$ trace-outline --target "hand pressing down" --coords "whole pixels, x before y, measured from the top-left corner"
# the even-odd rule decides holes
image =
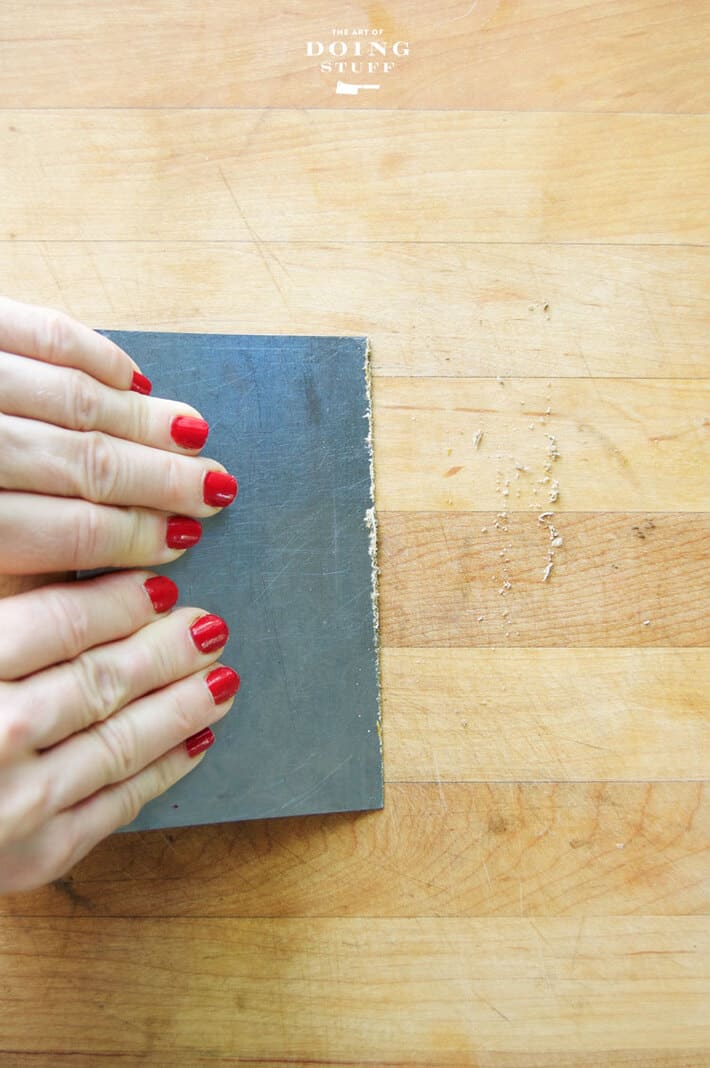
[[[146,802],[160,794],[199,764],[215,737],[208,727],[228,711],[240,684],[237,672],[216,662],[229,636],[223,620],[193,607],[168,612],[177,599],[177,587],[167,578],[134,571],[119,572],[80,582],[53,585],[0,600],[0,893],[35,888],[62,875],[104,837],[133,819]]]
[[[105,567],[144,567],[170,562],[200,539],[202,518],[210,516],[236,499],[237,480],[217,462],[197,455],[208,439],[208,423],[189,405],[148,396],[151,386],[127,354],[109,340],[60,313],[0,298],[0,575],[31,575]]]

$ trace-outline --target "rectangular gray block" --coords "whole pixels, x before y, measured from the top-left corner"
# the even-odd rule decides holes
[[[377,638],[373,612],[370,532],[365,517],[372,508],[366,363],[368,342],[362,338],[217,335],[103,331],[129,352],[154,383],[154,395],[182,400],[198,408],[212,429],[203,454],[218,459],[240,482],[238,501],[204,524],[202,541],[175,563],[159,569],[180,585],[180,604],[197,606],[226,618],[233,636],[221,660],[239,671],[243,681],[231,713],[214,727],[218,740],[197,769],[145,808],[126,831],[267,817],[381,808],[384,800],[380,737]]]

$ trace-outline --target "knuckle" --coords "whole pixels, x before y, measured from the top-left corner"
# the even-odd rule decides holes
[[[155,526],[156,520],[149,514],[140,509],[124,509],[124,515],[130,520],[126,524],[122,534],[121,546],[125,559],[132,561],[149,562],[159,561],[160,545],[155,536]]]
[[[78,430],[90,430],[96,425],[99,411],[99,392],[96,384],[89,376],[77,371],[69,374],[66,390],[65,404],[70,422],[72,427]]]
[[[12,837],[16,840],[27,837],[39,827],[46,823],[56,810],[55,791],[50,778],[38,768],[34,774],[27,777],[18,800],[19,812],[15,814],[13,821]]]
[[[52,633],[61,636],[62,651],[65,659],[71,659],[88,646],[91,639],[89,618],[80,601],[73,599],[62,589],[46,590],[43,602],[43,608],[48,626]]]
[[[138,783],[134,780],[128,780],[121,785],[120,808],[120,826],[131,822],[137,817],[141,810],[145,801],[141,793]]]
[[[90,505],[80,510],[73,531],[74,538],[72,549],[71,563],[74,568],[90,566],[99,560],[104,543],[105,531],[101,510]]]
[[[17,758],[18,754],[26,751],[31,747],[33,739],[32,722],[22,705],[11,703],[0,689],[0,766]]]
[[[135,393],[129,392],[126,396],[131,407],[132,413],[132,429],[134,439],[138,441],[150,441],[153,436],[152,415],[152,409],[149,403],[146,404],[147,398]]]
[[[132,729],[126,720],[120,727],[114,718],[109,718],[99,723],[95,728],[95,738],[100,750],[100,759],[104,764],[107,781],[118,782],[128,778],[133,773],[137,750],[136,740]]]
[[[70,318],[63,313],[55,310],[48,310],[38,323],[37,350],[45,355],[51,363],[64,364],[72,349],[74,332]]]
[[[91,431],[84,434],[83,447],[83,488],[90,500],[101,502],[112,499],[119,478],[120,468],[115,448],[107,435],[97,431]]]
[[[183,738],[204,726],[202,720],[207,712],[207,702],[204,700],[204,715],[200,719],[198,703],[194,699],[194,692],[191,687],[177,686],[171,694],[171,702],[172,706],[171,713],[176,726]]]
[[[186,476],[185,465],[191,463],[190,459],[174,454],[165,454],[163,457],[164,467],[161,480],[164,488],[165,499],[175,503],[175,506],[190,507],[185,498],[185,487],[190,483]]]
[[[84,728],[106,719],[126,702],[126,683],[116,665],[103,656],[84,655],[74,662],[75,684],[79,692],[80,716]]]

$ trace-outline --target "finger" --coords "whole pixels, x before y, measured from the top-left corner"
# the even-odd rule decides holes
[[[25,746],[30,750],[47,748],[106,719],[136,699],[209,666],[217,657],[229,640],[229,631],[225,620],[195,608],[183,608],[168,616],[155,620],[122,640],[96,646],[70,661],[38,673],[15,684],[10,693],[10,705],[17,720],[26,726]]]
[[[79,498],[99,503],[137,507],[150,507],[158,510],[202,516],[209,516],[233,501],[237,492],[236,480],[214,461],[195,456],[187,457],[119,439],[103,433],[72,431],[30,419],[0,415],[0,487],[4,489]]]
[[[207,746],[192,757],[183,742],[129,779],[105,788],[88,799],[60,814],[59,819],[66,817],[69,839],[82,840],[81,848],[88,842],[84,855],[98,842],[117,829],[132,822],[147,803],[166,792],[169,788],[196,768],[205,757]],[[213,745],[214,737],[211,731],[206,741]]]
[[[153,576],[149,571],[123,571],[76,582],[61,583],[9,597],[0,602],[0,680],[17,680],[61,662],[71,661],[93,647],[116,641],[134,633],[156,619],[156,612],[165,612],[176,603],[179,588],[169,578]]]
[[[205,756],[205,749],[192,758],[188,752],[182,743],[126,781],[107,787],[74,806],[55,815],[28,838],[4,848],[0,868],[0,894],[32,890],[62,876],[84,857],[103,839],[135,818],[145,804],[162,794],[201,763]]]
[[[100,505],[77,499],[6,492],[0,494],[0,573],[21,575],[109,567],[149,567],[171,562],[199,541],[202,528],[196,519],[137,508],[125,508]]]
[[[49,807],[55,811],[69,807],[108,785],[128,779],[167,752],[224,716],[231,706],[239,685],[239,675],[230,669],[220,666],[181,680],[135,701],[93,727],[62,742],[40,756],[40,780],[51,785]]]
[[[33,575],[21,576],[0,574],[0,600],[21,593],[49,584],[69,581],[72,576],[68,573],[51,573],[43,575]]]
[[[0,349],[47,363],[76,368],[117,389],[127,390],[132,387],[138,366],[122,349],[113,342],[61,312],[18,302],[0,296]]]
[[[210,429],[197,410],[186,404],[163,399],[143,396],[133,391],[117,390],[103,384],[84,372],[64,367],[46,365],[38,376],[36,365],[21,356],[0,352],[0,372],[2,411],[6,414],[33,419],[74,430],[99,430],[116,437],[134,441],[160,449],[193,453],[202,449]]]

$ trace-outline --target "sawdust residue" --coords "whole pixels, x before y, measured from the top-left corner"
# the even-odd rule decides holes
[[[371,565],[371,598],[377,682],[377,715],[376,726],[381,756],[383,751],[381,684],[379,597],[378,531],[375,504],[374,439],[372,392],[371,342],[366,338],[364,371],[367,405],[366,417],[368,426],[366,440],[369,460],[370,480],[370,507],[366,510],[364,521],[369,535],[368,548]]]

